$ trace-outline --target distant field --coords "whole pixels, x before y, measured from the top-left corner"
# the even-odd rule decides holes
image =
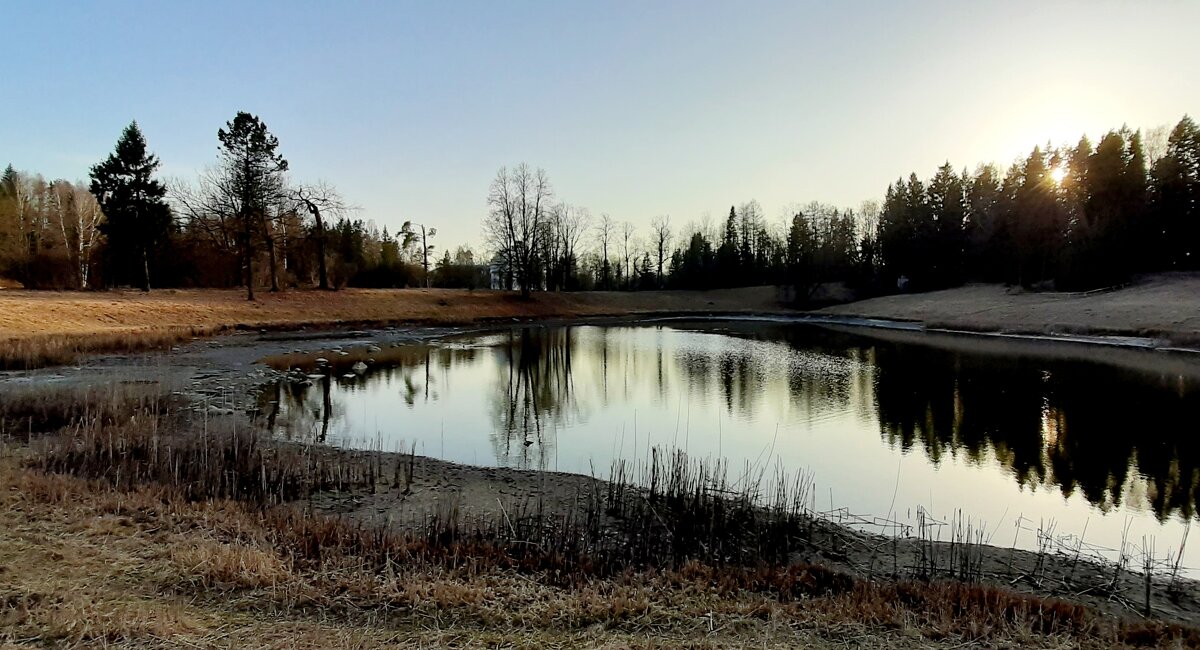
[[[917,321],[929,326],[976,331],[993,331],[1023,333],[1059,333],[1116,334],[1165,338],[1179,344],[1194,345],[1200,342],[1200,274],[1172,273],[1148,276],[1117,290],[1086,293],[1032,293],[996,285],[975,285],[935,292],[886,296],[827,308],[819,311],[824,314]]]
[[[702,292],[632,292],[536,293],[527,301],[510,292],[431,289],[383,290],[350,289],[335,292],[293,291],[272,294],[263,292],[255,303],[246,300],[241,290],[161,290],[146,294],[136,291],[92,292],[62,292],[0,291],[0,340],[32,335],[101,333],[138,328],[184,327],[276,327],[297,324],[336,324],[342,322],[396,322],[463,323],[486,319],[622,314],[663,311],[771,311],[779,309],[773,287]]]
[[[334,292],[308,290],[261,294],[258,301],[248,302],[241,290],[161,290],[146,294],[136,291],[90,292],[45,292],[0,290],[0,367],[16,368],[68,362],[78,354],[91,351],[131,351],[168,345],[196,336],[213,334],[236,328],[244,329],[384,325],[394,323],[459,324],[501,319],[573,317],[673,312],[757,312],[781,310],[774,287],[756,287],[704,292],[639,292],[535,293],[528,301],[511,292],[430,289],[380,290],[351,289]]]

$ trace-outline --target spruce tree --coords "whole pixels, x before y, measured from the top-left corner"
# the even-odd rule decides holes
[[[18,174],[10,162],[6,167],[0,179],[0,197],[6,197],[15,196],[17,190]]]
[[[1186,114],[1170,133],[1166,154],[1153,165],[1153,203],[1155,222],[1165,259],[1163,266],[1170,268],[1193,269],[1200,268],[1200,126]]]
[[[717,253],[717,265],[722,285],[728,287],[741,285],[741,269],[739,249],[739,241],[738,216],[735,209],[732,205],[725,227],[723,238]]]
[[[135,120],[125,128],[112,154],[91,169],[90,191],[96,196],[106,220],[100,226],[101,232],[106,236],[116,276],[135,278],[143,291],[149,291],[151,286],[151,260],[156,249],[168,240],[171,226],[171,213],[164,199],[166,187],[152,177],[160,164],[156,156],[148,152],[144,137]]]

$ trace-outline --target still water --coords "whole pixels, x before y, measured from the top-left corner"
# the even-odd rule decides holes
[[[335,445],[408,451],[462,463],[606,475],[613,459],[648,460],[651,447],[685,450],[692,458],[726,459],[733,479],[748,468],[805,472],[813,484],[817,508],[914,523],[919,508],[942,520],[960,514],[986,527],[991,544],[1035,548],[1038,527],[1111,557],[1125,540],[1131,549],[1152,537],[1157,557],[1179,548],[1200,494],[1200,445],[1195,418],[1200,411],[1200,363],[1148,352],[1067,349],[1025,343],[1023,348],[959,339],[947,345],[886,340],[805,325],[749,322],[678,323],[633,327],[530,327],[383,350],[368,371],[328,373],[306,385],[282,382],[272,396],[272,424],[281,435]]]

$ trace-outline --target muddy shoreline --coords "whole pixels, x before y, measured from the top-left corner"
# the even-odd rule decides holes
[[[911,529],[891,535],[868,532],[855,524],[865,520],[840,510],[815,513],[810,539],[792,561],[819,565],[868,581],[963,579],[963,561],[972,563],[968,579],[1033,595],[1084,604],[1117,617],[1144,618],[1147,582],[1135,563],[1121,568],[1058,547],[1036,552],[991,545],[947,541],[956,522],[946,522],[922,536]],[[511,513],[541,508],[549,517],[561,517],[576,511],[592,492],[605,490],[605,478],[568,473],[464,465],[428,457],[383,452],[372,455],[381,459],[384,467],[412,464],[412,484],[396,487],[383,482],[376,491],[361,489],[316,495],[311,502],[320,511],[352,519],[369,527],[384,526],[396,530],[420,530],[421,524],[434,514],[455,511],[465,521],[493,525],[504,522]],[[1187,624],[1200,624],[1200,582],[1161,571],[1150,577],[1151,617]]]

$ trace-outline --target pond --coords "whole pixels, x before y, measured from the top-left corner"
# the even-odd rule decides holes
[[[1159,558],[1181,546],[1200,493],[1200,442],[1195,419],[1200,410],[1200,363],[1160,353],[1035,344],[1005,345],[972,338],[934,344],[917,334],[901,341],[795,323],[739,321],[679,322],[632,326],[525,327],[467,335],[419,345],[332,353],[353,360],[370,354],[372,363],[349,370],[337,360],[304,382],[281,382],[268,396],[271,426],[282,436],[335,445],[416,453],[469,464],[606,475],[614,459],[646,461],[652,448],[685,450],[691,458],[724,459],[731,476],[804,472],[813,485],[814,508],[845,519],[916,523],[918,510],[935,519],[970,518],[993,545],[1037,548],[1040,528],[1061,544],[1077,544],[1113,559],[1124,544],[1131,553],[1151,542]]]

